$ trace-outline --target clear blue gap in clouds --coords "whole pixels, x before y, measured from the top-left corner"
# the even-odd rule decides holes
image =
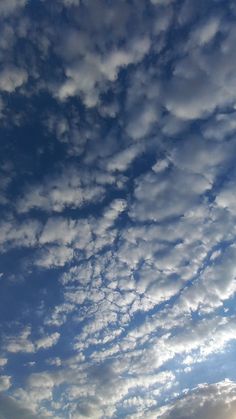
[[[1,0],[0,5],[0,136],[0,412],[1,419],[159,418],[164,419],[233,419],[236,414],[236,376],[234,367],[236,328],[235,317],[236,239],[235,158],[236,107],[235,73],[236,7],[233,1],[155,0],[123,0],[114,3],[107,0]]]

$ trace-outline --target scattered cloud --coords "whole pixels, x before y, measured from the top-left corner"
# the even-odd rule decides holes
[[[0,54],[3,64],[0,70],[0,114],[1,122],[0,167],[0,230],[1,296],[0,419],[65,419],[126,417],[130,419],[145,418],[233,419],[235,407],[235,374],[232,365],[236,342],[235,312],[236,268],[235,131],[236,94],[235,89],[235,28],[236,8],[232,1],[159,0],[110,2],[106,0],[67,0],[43,1],[8,0],[0,3]]]

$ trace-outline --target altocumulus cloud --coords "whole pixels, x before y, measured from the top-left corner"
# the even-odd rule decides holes
[[[234,366],[236,331],[235,293],[236,289],[236,201],[235,197],[236,73],[236,5],[232,0],[123,0],[116,2],[105,0],[1,0],[0,5],[0,135],[0,300],[0,419],[110,419],[114,418],[207,419],[234,419],[236,414],[236,371]]]

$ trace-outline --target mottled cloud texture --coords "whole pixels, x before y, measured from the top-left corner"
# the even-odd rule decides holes
[[[236,173],[235,169],[236,135],[236,6],[233,0],[118,0],[1,0],[0,8],[0,196],[0,419],[137,419],[234,419],[236,415],[236,376],[235,361],[236,317],[235,302],[236,280]]]

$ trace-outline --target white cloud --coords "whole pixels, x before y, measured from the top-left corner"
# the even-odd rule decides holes
[[[14,336],[7,336],[4,341],[4,347],[8,352],[15,353],[22,352],[29,353],[33,353],[35,349],[33,344],[31,340],[30,339],[31,331],[30,327],[25,327],[18,335]]]
[[[46,349],[56,345],[61,335],[57,332],[53,333],[50,335],[45,335],[39,339],[34,342],[31,338],[31,327],[26,327],[19,333],[14,335],[10,335],[6,336],[3,343],[3,347],[5,351],[12,353],[33,353],[41,349]]]
[[[56,332],[52,334],[47,336],[44,336],[36,341],[35,343],[36,347],[37,350],[42,348],[45,349],[50,348],[55,345],[56,345],[60,337],[60,334],[57,332]]]
[[[125,171],[133,161],[136,158],[141,154],[144,149],[143,145],[138,144],[138,145],[135,144],[134,146],[130,146],[130,147],[123,150],[108,159],[107,163],[107,167],[108,171]]]

